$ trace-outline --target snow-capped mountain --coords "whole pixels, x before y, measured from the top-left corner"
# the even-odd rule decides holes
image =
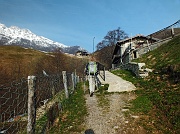
[[[71,53],[73,54],[78,50],[83,49],[79,47],[81,46],[67,46],[61,43],[55,42],[49,39],[42,36],[38,36],[30,31],[31,30],[25,29],[20,29],[19,27],[13,26],[9,27],[9,28],[5,26],[6,25],[0,23],[0,45],[17,45],[22,46],[27,48],[31,48],[43,51],[52,51],[58,48],[61,48],[62,51],[67,53]]]

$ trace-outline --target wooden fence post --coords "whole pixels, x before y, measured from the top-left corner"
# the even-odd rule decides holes
[[[105,80],[105,66],[103,71],[104,75],[104,82]]]
[[[55,95],[55,90],[54,85],[54,81],[52,81],[52,88],[51,86],[52,90],[51,88],[52,94],[52,99]]]
[[[77,79],[76,72],[76,68],[75,71],[74,78],[75,84],[75,88],[77,84]]]
[[[75,86],[74,79],[74,73],[71,74],[72,80],[73,89],[72,89],[74,93]]]
[[[35,84],[36,78],[35,76],[28,76],[28,117],[27,132],[29,134],[34,134],[35,132],[36,115],[36,109],[35,105],[36,101],[35,102],[36,98],[35,94],[35,90],[36,82]]]
[[[67,86],[67,82],[66,71],[62,71],[63,76],[63,80],[65,91],[66,98],[69,98],[69,95]]]
[[[77,83],[79,83],[79,76],[77,76]]]

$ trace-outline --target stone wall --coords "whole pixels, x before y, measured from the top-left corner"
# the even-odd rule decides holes
[[[138,77],[144,77],[148,76],[148,73],[151,72],[152,72],[152,70],[145,67],[145,63],[138,63],[134,62],[130,62],[126,64],[125,64],[120,67],[122,69],[130,70],[131,71]]]
[[[159,41],[158,41],[154,43],[149,45],[150,46],[147,45],[142,47],[137,50],[138,51],[138,55],[140,56],[144,54],[157,48],[163,44],[166,43],[172,39],[172,37],[166,39]]]

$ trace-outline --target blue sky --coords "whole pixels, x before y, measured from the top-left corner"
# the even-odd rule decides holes
[[[93,51],[93,39],[95,36],[94,43],[95,45],[99,42],[103,40],[103,38],[107,33],[108,31],[113,30],[119,27],[126,32],[129,36],[139,34],[147,35],[166,27],[179,20],[180,18],[180,0],[0,0],[0,23],[4,24],[8,27],[13,25],[21,28],[25,28],[30,30],[34,33],[40,36],[43,36],[57,42],[59,42],[69,46],[79,45],[80,46],[91,52]]]

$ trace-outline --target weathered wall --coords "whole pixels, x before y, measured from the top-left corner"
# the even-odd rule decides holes
[[[148,72],[151,72],[153,70],[145,68],[145,63],[138,63],[134,62],[130,62],[126,64],[125,64],[120,67],[122,69],[126,69],[131,71],[138,77],[144,77],[148,76]]]
[[[163,44],[166,43],[172,39],[172,37],[165,39],[154,43],[149,45],[150,46],[147,45],[142,47],[137,50],[138,51],[138,55],[140,56],[144,54],[157,48]]]

